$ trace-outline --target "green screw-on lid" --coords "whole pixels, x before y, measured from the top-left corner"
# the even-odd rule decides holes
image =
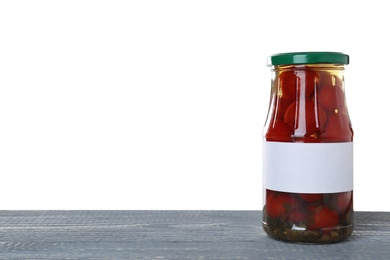
[[[308,64],[316,64],[320,63],[325,64],[323,63],[330,64],[349,64],[349,56],[343,53],[339,52],[293,52],[289,53],[281,53],[270,56],[267,61],[267,66],[280,65]]]

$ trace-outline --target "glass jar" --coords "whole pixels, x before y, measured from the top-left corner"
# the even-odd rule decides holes
[[[297,53],[284,53],[271,56],[268,60],[272,75],[270,103],[263,135],[263,204],[263,228],[270,237],[285,241],[307,243],[333,243],[346,239],[353,232],[353,133],[347,109],[344,88],[344,66],[349,63],[349,55],[337,52],[301,52]]]

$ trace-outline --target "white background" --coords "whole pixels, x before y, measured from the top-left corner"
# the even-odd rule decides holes
[[[270,87],[270,72],[265,62],[268,55],[280,52],[301,51],[340,51],[350,55],[351,62],[346,71],[346,92],[349,110],[355,133],[355,209],[365,211],[389,211],[389,112],[389,46],[388,27],[390,19],[385,1],[208,1],[1,1],[0,7],[0,209],[165,209],[258,210],[262,207],[261,158],[262,130],[267,113]]]

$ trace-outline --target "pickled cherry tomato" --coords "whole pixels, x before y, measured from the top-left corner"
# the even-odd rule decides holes
[[[300,102],[295,102],[290,105],[286,110],[284,118],[284,122],[294,129],[301,129],[305,131],[305,136],[309,136],[319,130],[321,125],[323,125],[326,121],[326,114],[324,110],[323,110],[321,106],[316,106],[314,100],[305,100],[304,104],[300,104]],[[304,108],[304,110],[300,111],[301,108]]]
[[[300,89],[305,91],[305,97],[308,97],[312,95],[316,86],[318,86],[319,82],[319,74],[315,71],[307,69],[303,70],[297,70],[296,73],[300,80],[300,84],[305,86],[305,88],[300,88]]]
[[[282,72],[279,76],[279,86],[283,97],[284,97],[289,100],[294,100],[296,95],[296,91],[298,82],[298,79],[294,71],[284,71],[286,72]]]
[[[338,85],[333,86],[331,85],[328,85],[321,87],[318,98],[319,102],[324,109],[328,112],[333,112],[337,109],[339,111],[345,111],[345,101],[344,92],[340,86]]]
[[[317,72],[310,70],[289,70],[291,71],[286,71],[280,74],[279,79],[279,85],[283,96],[289,100],[294,100],[299,95],[304,94],[305,97],[309,97],[313,93],[315,86],[319,80],[319,76]],[[300,92],[304,91],[304,93]]]
[[[314,202],[318,201],[323,200],[323,194],[299,194],[299,196],[303,199],[308,202]]]
[[[270,191],[268,193],[267,191],[266,203],[265,208],[266,206],[267,215],[272,218],[279,218],[281,217],[286,218],[289,210],[296,205],[297,205],[297,201],[290,195],[286,193]]]
[[[289,100],[282,95],[277,97],[275,101],[275,115],[277,119],[279,119],[283,120],[284,115],[286,110],[288,107],[288,106],[293,102]]]
[[[290,126],[286,124],[281,120],[276,120],[272,122],[271,122],[267,131],[265,135],[266,140],[269,141],[287,142],[291,142],[292,141],[292,137],[293,131]]]
[[[342,86],[342,80],[336,75],[329,73],[331,72],[325,71],[321,71],[321,70],[317,73],[319,73],[320,81],[320,85],[319,83],[320,88],[324,86]]]
[[[353,135],[353,133],[349,122],[349,118],[346,112],[339,112],[337,113],[335,112],[328,115],[327,123],[322,131],[321,136],[323,142],[348,142],[352,141]]]
[[[313,217],[313,223],[309,225],[309,229],[321,229],[332,228],[336,226],[339,222],[339,218],[337,212],[326,207],[324,207],[317,211]]]
[[[284,116],[284,122],[289,125],[292,129],[295,129],[297,124],[298,118],[296,118],[297,116],[296,110],[297,110],[298,103],[296,102],[295,102],[291,104],[287,109]]]
[[[311,101],[306,101],[306,108],[305,106],[306,112],[305,111],[306,119],[305,117],[306,123],[306,133],[310,134],[313,133],[319,129],[322,124],[325,124],[327,116],[325,112],[322,108],[321,106],[316,106],[314,101],[309,100]]]

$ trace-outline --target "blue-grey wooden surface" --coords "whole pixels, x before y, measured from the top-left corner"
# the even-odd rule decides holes
[[[280,242],[268,238],[261,228],[261,211],[0,211],[0,259],[385,259],[390,260],[390,213],[380,212],[355,212],[355,231],[349,239],[341,243],[326,245],[304,245]]]

